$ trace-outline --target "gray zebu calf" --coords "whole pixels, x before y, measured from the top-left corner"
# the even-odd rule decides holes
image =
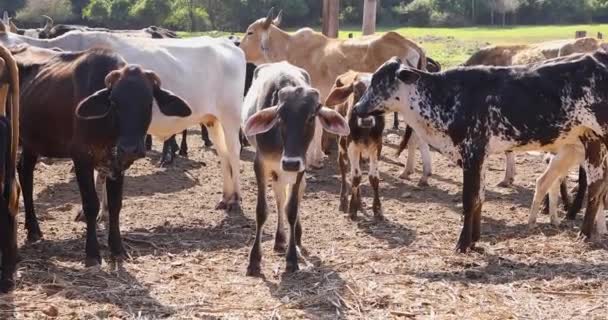
[[[592,54],[572,56],[566,59],[535,66],[495,67],[471,67],[457,68],[436,74],[431,74],[403,66],[398,58],[391,59],[374,73],[371,85],[355,107],[355,113],[361,116],[378,112],[401,111],[406,121],[423,139],[460,165],[463,169],[463,201],[464,221],[457,247],[463,253],[473,246],[480,239],[481,210],[484,199],[484,181],[487,157],[490,153],[537,150],[558,152],[563,146],[581,144],[585,147],[585,165],[588,181],[589,201],[581,230],[582,235],[592,239],[596,234],[595,219],[608,190],[606,180],[608,173],[604,163],[608,141],[608,54],[600,50]],[[534,111],[534,116],[529,116],[530,109]]]
[[[349,128],[344,118],[336,111],[321,106],[318,91],[310,86],[310,78],[307,72],[286,62],[260,65],[254,73],[254,79],[250,90],[245,98],[242,114],[243,131],[250,143],[256,150],[254,165],[258,189],[256,212],[256,236],[251,252],[247,275],[254,276],[261,275],[261,238],[263,226],[267,218],[266,189],[267,177],[271,178],[273,191],[277,200],[278,220],[274,250],[284,252],[285,248],[285,235],[283,229],[283,215],[286,214],[290,227],[290,234],[286,257],[286,272],[293,272],[298,270],[297,246],[301,247],[302,230],[298,214],[299,206],[305,187],[305,155],[314,135],[317,118],[324,129],[331,133],[342,136],[349,134]]]

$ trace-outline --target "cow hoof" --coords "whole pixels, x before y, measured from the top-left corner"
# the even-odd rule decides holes
[[[163,155],[163,156],[160,162],[159,161],[159,166],[160,168],[164,168],[169,166],[173,163],[174,159],[175,158],[171,155]]]
[[[386,221],[386,219],[381,211],[377,213],[374,213],[374,220],[377,222],[382,222]]]
[[[77,214],[74,220],[76,222],[86,222],[85,216],[83,210],[80,210]]]
[[[532,230],[536,228],[536,222],[534,222],[530,221],[529,223],[528,221],[528,230]]]
[[[9,279],[2,279],[4,280],[0,280],[0,293],[7,293],[13,290],[15,286],[15,284],[13,280]]]
[[[341,200],[339,207],[339,211],[345,213],[346,213],[348,209],[347,200]]]
[[[349,215],[349,219],[352,221],[357,221],[358,219],[357,213],[356,212],[352,213],[352,211]]]
[[[299,267],[297,263],[287,263],[285,271],[286,274],[296,273],[295,272],[299,271]]]
[[[180,149],[179,154],[181,156],[187,158],[188,156],[188,152],[185,150]]]
[[[469,249],[474,247],[473,244],[472,240],[470,238],[464,237],[461,235],[457,243],[455,250],[459,253],[467,253],[467,252]]]
[[[131,260],[131,256],[123,249],[122,248],[121,252],[111,254],[111,260],[114,262],[118,263],[126,261]]]
[[[262,275],[260,265],[252,265],[250,264],[247,269],[246,276],[255,277],[262,277]]]
[[[513,183],[513,181],[511,180],[503,180],[497,184],[497,187],[507,188],[512,187]]]
[[[28,231],[27,240],[28,243],[35,243],[39,241],[43,238],[41,231],[37,230],[35,231]]]
[[[399,178],[400,178],[404,180],[410,180],[410,175],[414,172],[412,172],[405,170],[400,174]]]
[[[556,217],[557,218],[551,218],[551,224],[556,227],[558,227],[560,225],[561,221],[560,219]]]
[[[309,254],[308,250],[303,246],[302,245],[298,245],[296,248],[298,257],[301,258],[308,256]]]
[[[207,147],[212,147],[213,145],[213,143],[209,140],[205,140],[204,142],[204,146]]]
[[[429,185],[428,180],[420,180],[417,184],[418,187],[428,187]]]
[[[92,267],[100,266],[102,261],[101,258],[102,257],[87,257],[85,260],[85,267],[89,268]]]

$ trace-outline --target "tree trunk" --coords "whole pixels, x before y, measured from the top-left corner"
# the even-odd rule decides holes
[[[196,30],[194,14],[194,0],[189,0],[189,16],[191,24],[190,25],[190,32],[192,32]]]
[[[475,25],[476,16],[475,15],[475,0],[471,0],[471,21],[472,25]]]
[[[338,38],[339,22],[339,0],[323,0],[323,7],[322,28],[322,32],[327,36],[333,38]]]
[[[364,0],[363,23],[362,29],[363,35],[369,35],[375,33],[376,22],[377,0]]]
[[[506,12],[503,12],[502,15],[502,26],[505,27],[506,25]]]
[[[494,11],[492,8],[490,11],[491,25],[494,25],[495,23],[494,15]]]

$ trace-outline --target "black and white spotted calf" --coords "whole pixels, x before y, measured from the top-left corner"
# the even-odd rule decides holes
[[[343,137],[338,137],[339,154],[338,159],[341,174],[340,211],[349,213],[351,219],[356,219],[357,211],[361,209],[360,185],[362,173],[360,163],[361,158],[369,158],[369,180],[374,193],[373,206],[374,218],[382,220],[383,216],[379,194],[379,180],[378,163],[382,147],[382,135],[385,125],[384,115],[376,114],[361,118],[353,115],[352,108],[366,90],[372,74],[348,71],[337,78],[326,100],[325,105],[333,108],[347,119],[350,130],[350,135]],[[349,162],[351,170],[350,204],[348,200],[349,189],[346,177]]]
[[[275,250],[285,252],[285,235],[283,229],[283,215],[286,214],[290,227],[290,234],[286,257],[286,272],[298,271],[297,247],[301,247],[302,229],[298,213],[305,187],[305,155],[313,137],[317,118],[325,130],[331,133],[343,136],[349,134],[348,125],[343,117],[335,111],[321,106],[318,91],[310,87],[310,78],[306,71],[285,62],[261,65],[256,69],[252,86],[245,99],[242,117],[244,133],[256,151],[254,166],[258,189],[256,216],[257,227],[255,241],[251,251],[247,275],[256,276],[261,274],[261,239],[263,226],[267,218],[266,189],[267,180],[270,176],[278,208],[278,222],[275,240]]]
[[[581,232],[589,238],[596,234],[594,226],[596,214],[606,193],[604,160],[608,138],[608,54],[601,50],[591,54],[558,58],[536,66],[490,67],[462,67],[435,74],[419,71],[405,66],[396,58],[389,60],[374,73],[370,86],[355,107],[356,114],[364,116],[378,112],[399,111],[404,114],[405,120],[425,141],[463,167],[463,200],[464,222],[457,246],[458,251],[465,252],[479,240],[482,204],[484,199],[484,181],[486,160],[489,154],[511,150],[523,151],[532,150],[555,152],[567,145],[582,144],[586,151],[585,162],[587,173],[589,200]]]

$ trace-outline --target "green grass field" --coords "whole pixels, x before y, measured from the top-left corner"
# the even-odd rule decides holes
[[[420,44],[426,51],[429,56],[437,60],[445,67],[449,67],[462,63],[473,53],[480,48],[492,44],[514,44],[531,43],[561,39],[573,38],[576,31],[581,30],[586,30],[590,36],[595,36],[599,31],[608,37],[608,24],[590,25],[546,26],[523,26],[506,28],[490,27],[448,28],[416,28],[410,27],[396,28],[379,28],[378,32],[385,32],[391,30],[396,31]],[[361,33],[359,27],[343,27],[340,32],[340,38],[347,38],[350,32],[359,37]],[[215,32],[187,33],[180,33],[181,36],[195,36],[202,35],[219,36],[228,35],[229,33],[213,31]]]

